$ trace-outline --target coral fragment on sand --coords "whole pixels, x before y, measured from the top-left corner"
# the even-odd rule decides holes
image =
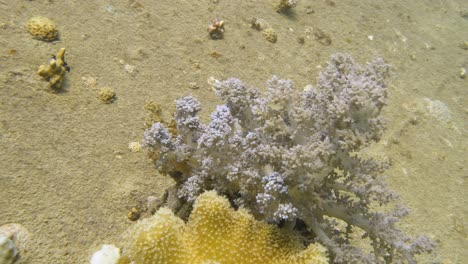
[[[277,34],[275,30],[271,28],[265,28],[267,29],[263,30],[262,34],[266,40],[270,42],[271,43],[276,43],[277,41]]]
[[[19,253],[17,248],[14,242],[6,236],[2,235],[0,235],[0,263],[3,264],[12,264],[16,262]]]
[[[292,8],[296,7],[298,1],[296,0],[280,0],[280,3],[275,7],[277,12],[280,13],[286,13],[292,9]]]
[[[93,254],[91,260],[90,259],[90,264],[124,264],[121,262],[119,262],[120,256],[120,249],[119,249],[113,245],[103,245],[101,249]]]
[[[109,104],[115,101],[117,97],[115,92],[112,88],[108,87],[102,87],[98,93],[98,97],[102,103]]]
[[[69,71],[69,67],[65,61],[65,48],[61,48],[57,55],[53,56],[50,60],[49,64],[41,65],[38,70],[37,74],[42,77],[42,79],[48,82],[51,89],[56,91],[61,90],[64,77],[66,71]]]
[[[21,225],[16,223],[11,223],[0,226],[0,264],[12,264],[16,262],[20,259],[21,253],[27,251],[30,235],[28,231]]]
[[[215,40],[220,39],[222,39],[224,36],[224,26],[225,22],[222,20],[214,20],[212,24],[208,27],[208,32],[210,37]]]

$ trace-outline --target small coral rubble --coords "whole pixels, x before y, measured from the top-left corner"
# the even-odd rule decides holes
[[[224,36],[224,26],[225,22],[222,20],[214,20],[212,24],[208,27],[208,31],[209,35],[213,40],[222,39]]]
[[[347,54],[334,54],[325,70],[319,75],[316,86],[302,91],[295,89],[291,81],[274,77],[268,80],[266,97],[257,90],[234,78],[215,82],[216,93],[225,102],[212,113],[210,124],[203,124],[197,115],[201,108],[199,101],[190,96],[179,99],[176,106],[175,118],[178,134],[174,135],[162,123],[156,123],[145,132],[143,144],[152,153],[157,153],[156,164],[161,171],[170,175],[176,180],[177,196],[184,203],[191,203],[206,190],[214,190],[228,197],[232,204],[249,209],[257,218],[287,226],[303,223],[313,232],[312,238],[327,246],[336,263],[384,263],[405,261],[416,264],[415,255],[432,251],[436,245],[424,236],[416,238],[409,237],[396,227],[396,222],[409,212],[400,205],[388,212],[377,211],[370,209],[396,201],[397,195],[388,189],[381,175],[388,165],[373,159],[363,159],[357,153],[370,144],[379,140],[384,128],[380,113],[387,96],[385,81],[390,68],[381,58],[362,66],[358,64]],[[370,252],[357,247],[349,241],[353,234],[362,234],[370,240]]]
[[[108,87],[102,87],[98,93],[98,97],[102,103],[109,104],[115,101],[116,97],[116,93],[115,92],[112,88]]]
[[[275,7],[277,12],[280,13],[285,13],[289,11],[293,8],[296,7],[298,1],[296,0],[280,0],[280,3]]]
[[[28,231],[21,225],[16,223],[11,223],[0,226],[0,264],[12,264],[18,261],[21,256],[21,252],[27,251],[30,235]]]
[[[50,64],[41,65],[37,73],[41,78],[49,83],[49,87],[55,91],[59,91],[62,87],[63,79],[66,71],[69,71],[69,67],[65,61],[65,48],[61,48],[59,52],[58,52],[56,56],[52,56],[52,58],[49,63]]]

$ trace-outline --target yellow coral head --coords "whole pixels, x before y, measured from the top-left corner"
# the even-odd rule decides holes
[[[152,263],[183,263],[184,255],[186,255],[183,251],[183,232],[181,231],[184,227],[183,221],[177,217],[168,208],[162,208],[151,218],[145,219],[139,222],[135,227],[131,235],[131,244],[129,250],[129,258],[135,263],[149,264]]]
[[[187,224],[177,217],[168,208],[162,208],[152,217],[139,222],[130,234],[130,246],[125,250],[127,255],[135,264],[144,263],[188,263],[199,264],[216,263],[229,264],[270,263],[274,264],[287,263],[311,263],[322,264],[329,263],[323,246],[316,244],[312,244],[305,248],[295,234],[282,232],[275,226],[255,220],[246,210],[240,209],[236,211],[230,205],[227,199],[218,195],[213,191],[208,191],[199,196],[196,200]]]

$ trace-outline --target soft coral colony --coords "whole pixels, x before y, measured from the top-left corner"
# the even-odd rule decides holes
[[[398,197],[387,188],[381,176],[388,165],[379,161],[360,157],[358,152],[371,143],[379,140],[384,128],[380,112],[386,101],[387,92],[384,80],[388,75],[389,67],[381,58],[365,65],[356,64],[348,54],[336,54],[331,56],[328,66],[319,76],[315,87],[310,86],[302,91],[295,89],[291,81],[272,77],[268,82],[265,97],[256,89],[235,78],[215,82],[216,94],[224,101],[211,115],[210,124],[202,124],[198,116],[201,106],[196,98],[189,96],[177,100],[174,119],[177,130],[176,134],[162,123],[155,123],[145,133],[143,144],[151,153],[159,170],[173,177],[176,182],[175,198],[182,204],[192,204],[204,191],[213,190],[226,197],[234,206],[247,209],[257,219],[288,228],[307,230],[302,238],[308,243],[317,241],[325,245],[332,260],[337,263],[416,263],[415,255],[432,251],[435,246],[426,236],[409,237],[396,227],[396,222],[409,211],[399,205],[385,212],[370,209],[395,201]],[[357,234],[367,237],[371,245],[365,249],[360,248],[350,241]]]

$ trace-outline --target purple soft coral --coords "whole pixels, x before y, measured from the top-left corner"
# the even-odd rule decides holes
[[[349,55],[335,54],[331,58],[325,71],[320,74],[316,87],[310,87],[302,92],[295,90],[291,81],[278,79],[274,75],[268,82],[267,96],[263,97],[259,91],[234,78],[215,84],[216,93],[226,104],[217,107],[208,125],[200,124],[197,114],[200,110],[200,103],[191,96],[178,99],[175,118],[179,134],[173,137],[160,123],[156,124],[145,133],[144,143],[151,151],[160,153],[157,165],[164,168],[171,176],[177,175],[177,194],[181,200],[191,202],[205,190],[216,190],[230,199],[232,203],[249,209],[258,218],[274,223],[284,222],[291,226],[299,219],[313,232],[315,238],[328,247],[336,263],[377,263],[406,261],[415,264],[414,255],[432,251],[434,245],[426,236],[414,239],[404,235],[394,224],[409,211],[398,206],[392,211],[386,213],[371,211],[373,205],[384,205],[396,200],[397,196],[387,188],[381,176],[387,165],[372,159],[362,159],[356,153],[371,143],[380,139],[384,127],[380,116],[387,94],[384,79],[388,76],[389,66],[379,59],[364,66],[355,63]],[[371,241],[372,251],[367,255],[349,242],[350,234],[358,229]],[[179,171],[177,163],[182,163],[190,169]]]

